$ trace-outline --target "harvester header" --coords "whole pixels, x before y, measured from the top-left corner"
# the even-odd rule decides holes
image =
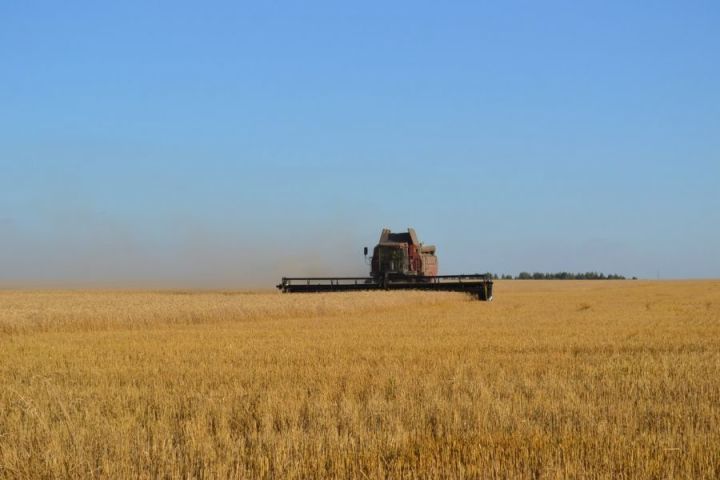
[[[407,232],[394,233],[387,229],[382,230],[378,244],[374,247],[370,261],[371,271],[369,277],[283,277],[277,288],[286,293],[347,291],[360,290],[390,290],[403,289],[464,292],[474,295],[480,300],[492,300],[493,280],[487,276],[478,274],[438,275],[438,263],[435,246],[420,243],[414,229],[408,228]],[[368,250],[366,246],[364,251],[367,258]]]

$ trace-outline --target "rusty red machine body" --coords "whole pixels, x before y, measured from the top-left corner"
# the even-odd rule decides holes
[[[393,233],[388,229],[383,229],[378,243],[374,248],[371,263],[371,273],[373,277],[389,272],[400,273],[411,276],[436,276],[438,272],[438,264],[434,246],[426,246],[419,242],[415,230],[410,227],[406,233]]]
[[[283,277],[277,288],[286,293],[345,291],[362,290],[384,290],[405,289],[464,292],[471,294],[482,300],[492,300],[492,279],[483,274],[438,275],[438,263],[435,246],[424,245],[419,241],[414,229],[408,228],[407,232],[394,233],[387,229],[382,230],[378,244],[374,248],[369,262],[371,267],[370,277]],[[368,249],[364,247],[366,258]]]

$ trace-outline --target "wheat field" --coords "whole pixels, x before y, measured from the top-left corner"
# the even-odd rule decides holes
[[[383,292],[289,295],[265,292],[1,291],[0,300],[0,478],[680,478],[720,478],[720,281],[501,281],[496,283],[496,300],[487,304],[453,293]]]

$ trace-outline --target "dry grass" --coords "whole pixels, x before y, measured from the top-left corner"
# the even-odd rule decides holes
[[[392,292],[316,295],[131,292],[0,292],[0,478],[59,477],[415,478],[718,478],[720,474],[720,282],[568,282],[497,282],[495,302],[483,304],[455,294]]]

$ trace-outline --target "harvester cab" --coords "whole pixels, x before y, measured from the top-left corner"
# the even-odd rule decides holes
[[[374,248],[371,263],[371,276],[375,278],[383,277],[387,275],[415,277],[431,277],[437,275],[438,265],[434,246],[425,246],[419,242],[415,230],[410,227],[406,233],[393,233],[388,229],[383,229],[378,243]]]

